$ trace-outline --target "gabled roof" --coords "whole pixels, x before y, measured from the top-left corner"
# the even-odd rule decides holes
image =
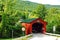
[[[32,18],[30,19],[20,20],[22,24],[23,23],[30,23],[37,20],[41,20],[43,22],[47,24],[48,23],[40,18]]]
[[[32,22],[32,21],[38,19],[36,18],[31,18],[33,19],[29,19],[21,20],[21,22],[29,23]]]

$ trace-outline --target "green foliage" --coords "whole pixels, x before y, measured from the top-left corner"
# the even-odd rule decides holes
[[[44,5],[38,5],[38,7],[37,7],[35,12],[39,18],[40,18],[44,19],[46,14],[46,10]]]
[[[59,34],[60,34],[60,25],[57,25],[56,29],[56,33]]]
[[[4,5],[4,10],[2,15],[2,29],[1,29],[1,34],[0,34],[1,35],[0,38],[11,38],[12,37],[12,29],[14,31],[13,34],[14,34],[13,37],[18,37],[22,35],[22,31],[21,28],[23,27],[21,25],[20,23],[18,23],[20,18],[20,15],[17,15],[18,13],[17,10],[14,9],[14,5],[17,5],[15,4],[16,0],[14,0],[12,1],[12,0],[7,0],[5,1],[3,0],[2,3]],[[5,5],[4,3],[6,3]],[[16,26],[16,25],[18,25]],[[17,16],[16,15],[17,15]],[[17,23],[18,23],[18,24]]]
[[[58,26],[60,22],[60,18],[59,14],[60,16],[60,11],[57,11],[60,9],[54,8],[50,8],[51,9],[48,9],[46,17],[45,15],[46,18],[44,19],[48,22],[47,29],[48,33],[49,31],[52,32],[53,31],[51,27],[56,26]]]
[[[49,33],[53,33],[53,26],[52,28],[53,25],[52,24],[48,24],[46,28],[48,29],[46,31]]]
[[[47,9],[46,6],[45,6],[41,4],[34,3],[27,1],[15,0],[11,1],[13,0],[1,0],[0,3],[0,15],[2,16],[2,20],[0,24],[0,38],[11,38],[12,36],[12,29],[13,31],[13,35],[14,33],[13,37],[18,37],[22,36],[22,32],[21,28],[22,28],[20,21],[19,23],[20,19],[24,19],[37,18],[41,18],[48,22],[47,27],[47,32],[52,32],[53,29],[52,28],[55,24],[57,27],[56,31],[57,29],[56,33],[60,33],[58,32],[60,31],[58,26],[60,23],[60,9],[56,8],[51,8],[51,7]]]
[[[5,5],[0,4],[0,11],[3,11],[3,6]]]
[[[39,4],[38,5],[34,3],[25,2],[25,1],[14,0],[12,1],[12,0],[3,0],[3,1],[1,0],[2,4],[1,5],[5,5],[3,6],[3,9],[4,10],[2,15],[2,30],[1,30],[1,36],[2,38],[9,38],[9,37],[12,37],[12,30],[15,31],[13,33],[14,34],[14,37],[18,37],[22,35],[22,30],[21,29],[22,28],[21,24],[19,22],[21,17],[22,19],[29,19],[33,17],[33,18],[36,18],[38,14],[39,15],[38,17],[43,17],[40,15],[43,14],[42,12],[44,11],[44,6]],[[33,13],[34,11],[33,10],[35,10],[36,11],[36,13]],[[37,5],[35,8],[35,5]],[[19,26],[19,24],[21,25]],[[31,5],[31,4],[33,4]],[[43,9],[41,10],[41,9]],[[39,14],[39,13],[41,13]],[[35,15],[35,14],[37,14]],[[35,5],[34,5],[35,4]],[[34,5],[34,6],[33,5]],[[37,8],[38,7],[38,8]],[[30,8],[30,9],[29,9]],[[34,17],[33,16],[34,16]]]

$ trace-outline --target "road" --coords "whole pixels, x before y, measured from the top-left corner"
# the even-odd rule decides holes
[[[43,34],[37,33],[33,33],[35,34],[31,34],[34,35],[28,40],[60,40],[60,38],[54,37],[56,36],[51,36]]]

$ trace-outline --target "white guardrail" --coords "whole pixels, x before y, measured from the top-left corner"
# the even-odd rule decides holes
[[[57,36],[59,36],[60,38],[60,35],[59,34],[47,33],[46,34],[46,35]]]

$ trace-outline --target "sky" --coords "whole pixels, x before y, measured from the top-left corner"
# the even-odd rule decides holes
[[[56,5],[60,5],[60,0],[27,0],[29,1],[37,3],[44,4]]]

